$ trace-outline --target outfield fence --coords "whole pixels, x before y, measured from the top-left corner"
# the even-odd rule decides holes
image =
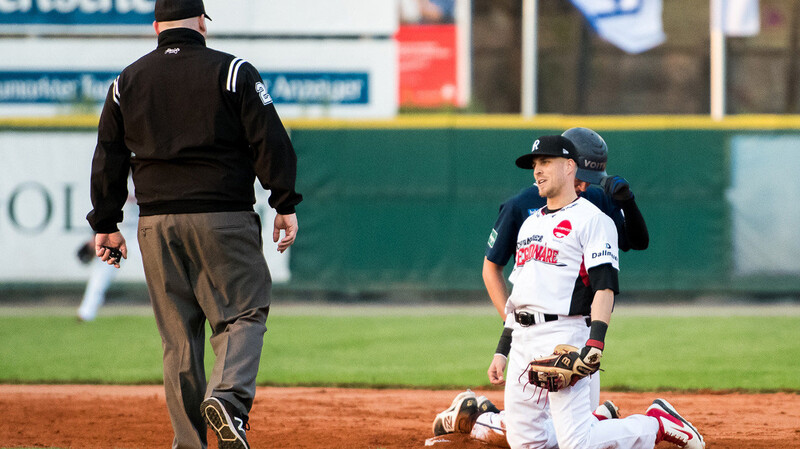
[[[703,291],[795,294],[800,291],[800,240],[793,235],[800,218],[800,184],[795,179],[800,170],[800,116],[734,116],[719,122],[697,116],[598,117],[542,116],[529,121],[510,116],[414,116],[385,121],[287,120],[299,159],[297,188],[306,198],[299,208],[300,234],[287,259],[279,261],[287,271],[277,282],[286,289],[331,291],[480,290],[482,255],[500,203],[532,182],[531,172],[515,168],[513,159],[528,151],[535,136],[560,132],[572,126],[588,126],[602,134],[609,146],[608,173],[623,175],[630,183],[650,230],[650,248],[622,254],[621,281],[624,291]],[[4,284],[60,282],[83,279],[71,248],[87,236],[89,162],[96,131],[96,116],[49,119],[0,119],[0,152],[4,161],[0,170],[0,281]],[[70,242],[61,248],[66,254],[48,254],[51,264],[65,269],[41,270],[40,255],[28,250],[54,238]],[[51,143],[53,134],[79,137],[82,147],[80,158]],[[22,148],[38,141],[49,142],[44,148]],[[267,214],[261,200],[260,213]]]

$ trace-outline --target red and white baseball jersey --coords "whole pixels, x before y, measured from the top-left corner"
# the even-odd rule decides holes
[[[546,212],[545,208],[540,208],[528,217],[522,225],[518,234],[514,268],[509,278],[514,286],[506,306],[506,312],[522,311],[561,315],[589,315],[593,294],[589,281],[588,269],[609,263],[618,271],[618,238],[614,221],[583,197],[578,199],[557,211]]]

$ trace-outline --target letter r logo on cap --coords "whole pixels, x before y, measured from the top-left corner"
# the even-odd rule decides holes
[[[538,139],[533,143],[532,152],[537,150],[540,142]]]

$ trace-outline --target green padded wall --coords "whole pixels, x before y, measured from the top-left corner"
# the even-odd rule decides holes
[[[291,133],[299,158],[299,189],[306,197],[298,212],[301,222],[301,236],[293,248],[291,287],[340,290],[445,289],[482,289],[481,270],[484,247],[501,202],[532,182],[532,173],[514,167],[513,159],[529,150],[535,136],[557,132],[549,129],[470,129],[458,128],[314,129],[302,128]],[[627,290],[694,289],[718,289],[728,285],[730,251],[727,209],[723,194],[729,181],[725,131],[705,130],[601,131],[610,148],[609,173],[624,175],[631,183],[652,235],[650,248],[643,252],[629,252],[622,256],[621,279]]]

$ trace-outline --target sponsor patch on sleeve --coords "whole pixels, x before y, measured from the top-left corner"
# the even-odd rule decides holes
[[[488,242],[487,242],[489,247],[492,248],[493,248],[495,242],[498,235],[496,230],[494,229],[492,229]]]
[[[617,252],[615,247],[608,243],[605,243],[604,248],[591,251],[591,266],[595,266],[604,263],[612,263],[613,266],[617,267],[619,261]]]

